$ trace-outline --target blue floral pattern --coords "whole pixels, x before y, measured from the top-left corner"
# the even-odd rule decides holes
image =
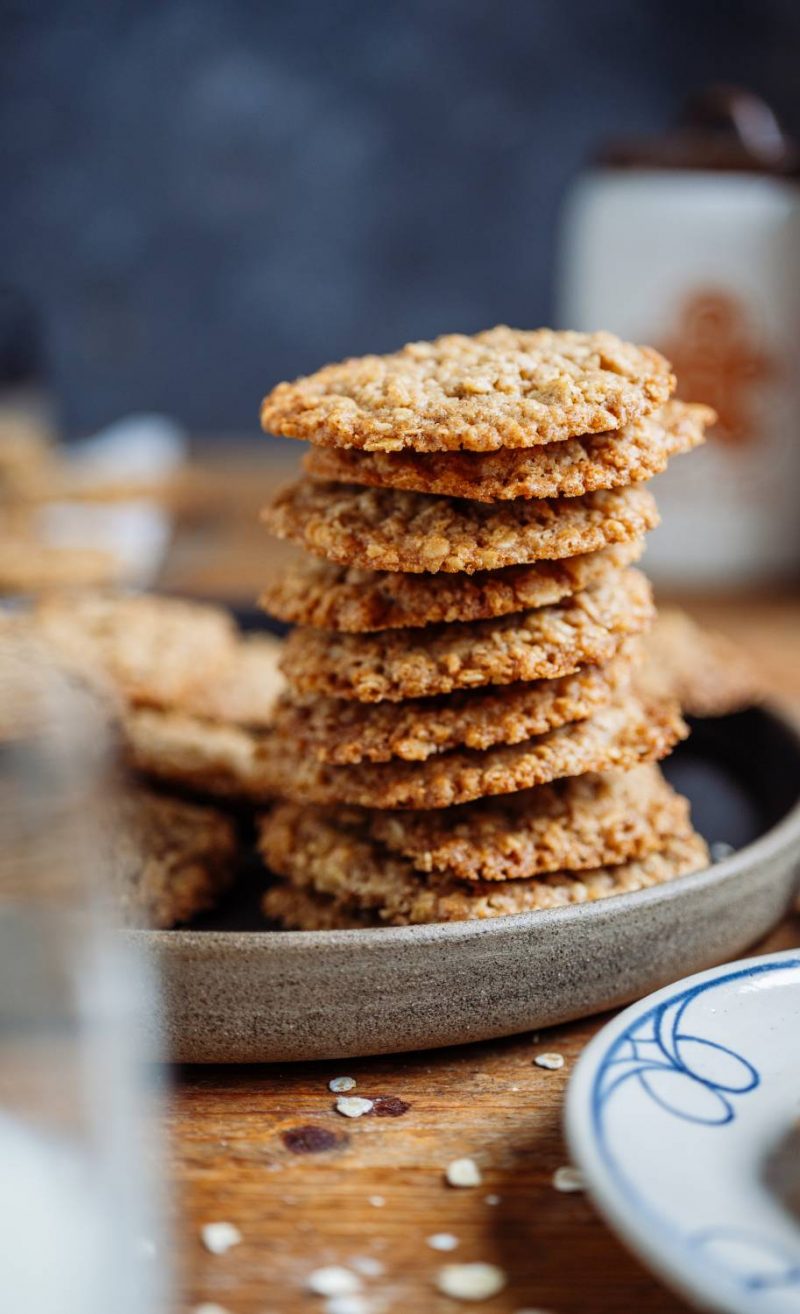
[[[779,959],[766,959],[683,989],[636,1018],[612,1043],[598,1065],[591,1094],[592,1115],[598,1146],[611,1176],[630,1204],[660,1230],[675,1231],[675,1225],[658,1216],[627,1177],[608,1134],[608,1111],[619,1091],[633,1084],[668,1116],[716,1132],[735,1121],[742,1100],[761,1086],[762,1077],[750,1059],[713,1039],[694,1033],[686,1012],[699,996],[746,977],[751,978],[773,971],[800,968],[800,959],[781,955]],[[711,1225],[679,1236],[688,1256],[715,1266],[744,1295],[748,1309],[756,1307],[757,1298],[783,1292],[800,1314],[800,1264],[796,1250],[790,1252],[775,1239],[754,1229]]]

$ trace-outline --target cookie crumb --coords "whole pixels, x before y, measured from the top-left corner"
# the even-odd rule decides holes
[[[431,1248],[438,1251],[450,1251],[456,1249],[459,1243],[459,1239],[451,1233],[438,1233],[430,1235],[426,1239],[426,1244]]]
[[[544,1052],[534,1058],[533,1062],[535,1065],[548,1070],[557,1070],[563,1068],[565,1060],[562,1054],[555,1052]]]
[[[328,1086],[329,1090],[334,1093],[342,1093],[354,1090],[357,1084],[354,1078],[347,1076],[339,1076],[329,1081]]]
[[[307,1289],[314,1294],[325,1297],[349,1296],[358,1293],[361,1289],[361,1281],[357,1274],[351,1270],[339,1265],[328,1265],[312,1271],[306,1282]]]
[[[351,1118],[359,1118],[371,1112],[373,1108],[373,1101],[357,1096],[350,1097],[346,1096],[340,1096],[336,1101],[335,1107],[337,1112],[346,1117]]]
[[[222,1255],[242,1241],[242,1235],[236,1226],[228,1222],[219,1221],[206,1224],[201,1228],[201,1235],[202,1243],[209,1252],[216,1255]]]
[[[454,1299],[469,1302],[477,1302],[489,1299],[504,1289],[507,1283],[507,1277],[503,1270],[494,1265],[481,1262],[448,1265],[439,1270],[437,1277],[436,1284],[440,1292]]]
[[[490,1194],[485,1197],[485,1203],[490,1206],[496,1206],[501,1203],[502,1197],[497,1194]]]
[[[562,1192],[577,1192],[586,1190],[583,1176],[579,1169],[572,1166],[562,1166],[557,1169],[553,1176],[553,1187]]]
[[[466,1188],[481,1185],[482,1177],[479,1167],[472,1158],[464,1157],[453,1161],[447,1166],[445,1174],[449,1186]]]
[[[386,1202],[383,1196],[376,1194],[371,1196],[367,1199],[370,1205],[376,1208],[380,1208],[384,1206]]]

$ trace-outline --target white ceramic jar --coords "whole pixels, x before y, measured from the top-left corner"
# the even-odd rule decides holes
[[[678,458],[654,485],[664,523],[651,537],[646,567],[656,578],[680,585],[739,585],[796,574],[800,558],[800,186],[790,174],[740,166],[727,170],[689,166],[596,167],[581,176],[568,195],[563,216],[558,315],[562,325],[584,330],[606,327],[631,340],[656,345],[674,362],[679,397],[713,404],[720,418],[705,447],[686,458]]]

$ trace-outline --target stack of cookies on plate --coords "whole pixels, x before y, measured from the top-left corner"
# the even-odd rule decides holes
[[[658,512],[644,481],[663,470],[669,458],[700,443],[714,412],[670,399],[675,382],[668,363],[655,351],[625,343],[608,333],[524,332],[501,327],[470,337],[456,335],[409,345],[393,355],[349,360],[273,390],[261,407],[264,429],[311,442],[304,478],[281,493],[263,515],[271,531],[308,551],[261,599],[269,613],[294,625],[282,660],[290,691],[279,701],[266,770],[269,787],[281,800],[260,822],[261,855],[278,880],[265,895],[265,912],[286,927],[308,929],[468,919],[547,908],[645,888],[707,865],[707,848],[691,827],[687,801],[674,793],[656,765],[687,732],[676,703],[636,689],[640,639],[655,617],[650,586],[635,565]]]

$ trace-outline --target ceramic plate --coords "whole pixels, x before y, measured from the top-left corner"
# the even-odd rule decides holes
[[[737,851],[707,870],[662,886],[585,905],[471,922],[428,926],[308,933],[277,932],[266,927],[257,910],[266,875],[257,867],[243,874],[233,898],[214,915],[180,931],[128,933],[158,971],[163,985],[163,1010],[150,1024],[155,1041],[176,1060],[192,1062],[253,1062],[344,1057],[457,1044],[536,1029],[627,1003],[677,978],[741,954],[781,919],[796,889],[800,839],[800,746],[794,730],[776,714],[756,710],[697,724],[693,735],[665,765],[671,781],[692,800],[695,823],[710,842],[723,842]]]
[[[700,1307],[740,1314],[800,1314],[800,950],[741,961],[690,977],[651,996],[623,1012],[597,1035],[581,1056],[568,1090],[566,1117],[569,1145],[600,1211],[625,1242],[670,1285]]]

